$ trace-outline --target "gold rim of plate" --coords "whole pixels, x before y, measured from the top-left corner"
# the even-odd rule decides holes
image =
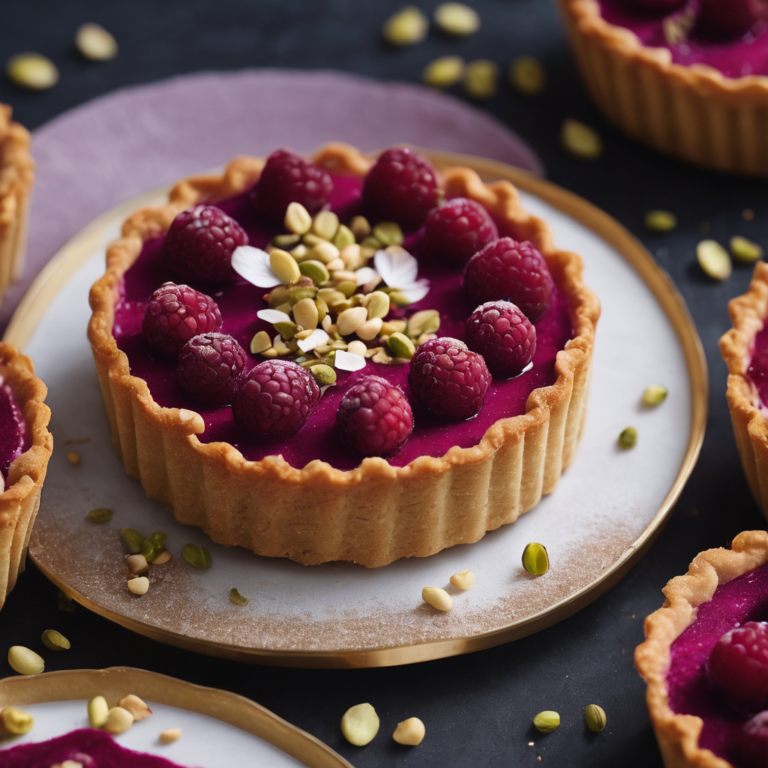
[[[11,677],[0,680],[0,708],[7,706],[23,707],[34,704],[89,699],[102,694],[112,706],[129,692],[143,699],[210,717],[249,733],[271,744],[310,768],[354,768],[351,764],[318,739],[279,717],[266,708],[243,696],[223,690],[196,685],[179,679],[140,669],[127,667],[113,667],[100,670],[83,669],[51,672],[31,677]]]
[[[503,644],[540,631],[573,615],[613,587],[641,557],[663,528],[695,465],[704,439],[709,389],[707,367],[702,344],[684,301],[672,281],[638,240],[608,214],[577,195],[524,171],[499,162],[467,155],[419,150],[429,158],[438,170],[451,166],[464,166],[475,170],[484,181],[507,179],[521,190],[534,195],[587,227],[613,247],[630,265],[646,284],[664,311],[680,342],[685,358],[691,386],[691,428],[685,453],[677,476],[656,514],[643,532],[603,575],[575,593],[522,621],[471,636],[394,647],[327,651],[292,651],[234,646],[189,637],[141,623],[94,603],[62,581],[31,557],[39,569],[62,590],[89,609],[137,633],[174,646],[223,658],[282,666],[325,668],[381,667],[414,663],[467,653]],[[105,212],[63,246],[35,280],[19,305],[5,333],[5,340],[23,349],[57,293],[90,257],[101,240],[103,230],[116,219],[122,220],[138,207],[151,204],[162,198],[170,188],[165,187],[140,195]]]

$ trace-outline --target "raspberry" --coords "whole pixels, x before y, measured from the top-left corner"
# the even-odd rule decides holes
[[[235,392],[238,380],[244,369],[246,361],[246,353],[234,338],[228,335],[214,332],[196,335],[182,348],[177,362],[176,381],[181,390],[197,401],[210,406],[222,405],[230,403]]]
[[[768,9],[765,0],[729,0],[725,2],[721,0],[700,0],[700,23],[703,30],[711,37],[722,40],[731,40],[739,38],[750,32],[755,25],[766,19]]]
[[[233,251],[239,246],[248,245],[248,237],[244,230],[229,216],[214,206],[208,205],[198,205],[177,215],[171,224],[163,245],[163,259],[172,273],[186,280],[216,283],[232,276],[231,259]]]
[[[408,379],[409,385],[417,400],[432,413],[441,417],[467,419],[477,414],[483,406],[486,394],[491,381],[491,376],[482,356],[469,350],[465,344],[455,339],[446,337],[432,339],[420,346],[411,361]]]
[[[735,704],[750,711],[758,711],[768,707],[768,623],[760,622],[748,622],[723,635],[712,650],[708,665],[708,679],[713,688],[724,693]]]
[[[382,378],[374,376],[367,376],[362,378],[347,391],[341,401],[336,416],[336,422],[349,444],[364,456],[383,456],[391,454],[400,448],[409,436],[413,428],[413,417],[411,407],[402,391]]]
[[[291,202],[301,203],[310,214],[315,214],[324,206],[333,190],[333,183],[327,171],[286,150],[277,150],[270,155],[251,194],[253,205],[260,214],[269,219],[281,221],[284,217],[288,206]]]
[[[249,434],[269,439],[280,440],[291,436],[303,427],[313,407],[320,397],[320,389],[309,372],[298,364],[284,360],[268,360],[257,365],[240,378],[232,403],[235,421]]]
[[[455,198],[430,211],[425,221],[422,245],[423,253],[436,262],[451,265],[463,265],[476,253],[489,243],[499,238],[497,227],[486,210],[477,202],[463,198]]]
[[[630,0],[629,4],[639,9],[649,12],[668,13],[674,11],[683,4],[687,0]]]
[[[497,301],[484,303],[474,311],[466,323],[466,338],[469,348],[482,355],[490,371],[495,375],[510,377],[520,374],[533,358],[536,348],[536,330],[521,310],[511,302]]]
[[[753,717],[742,726],[741,731],[729,746],[734,756],[736,764],[744,768],[766,768],[768,764],[768,711],[763,711]]]
[[[185,285],[177,285],[171,282],[165,282],[152,296],[147,307],[142,326],[144,337],[152,349],[164,355],[176,355],[193,336],[203,333],[220,331],[222,324],[221,314],[217,305],[212,298]]]
[[[363,206],[375,222],[389,220],[397,222],[406,230],[416,230],[422,223],[428,212],[437,205],[439,192],[436,172],[426,159],[406,148],[392,148],[383,153],[368,173],[364,181],[362,194]]]
[[[464,285],[468,296],[477,304],[498,300],[507,300],[517,305],[532,323],[537,322],[548,306],[553,288],[553,282],[546,263],[538,250],[528,241],[517,242],[511,238],[506,237],[489,244],[470,259],[465,272]]]

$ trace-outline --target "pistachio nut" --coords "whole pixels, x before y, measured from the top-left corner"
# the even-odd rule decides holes
[[[402,229],[398,223],[391,221],[383,221],[373,227],[373,237],[380,242],[383,246],[398,245],[402,245],[404,239]]]
[[[598,733],[605,729],[607,722],[606,713],[600,706],[592,704],[586,707],[585,712],[585,718],[586,724],[590,731]]]
[[[291,285],[297,282],[301,276],[298,264],[292,255],[281,249],[273,249],[269,255],[269,261],[271,269],[282,283]]]
[[[351,298],[357,289],[356,282],[349,280],[343,280],[335,285],[337,290],[344,294],[347,299]]]
[[[126,527],[121,530],[120,535],[124,542],[130,554],[139,554],[141,551],[141,547],[145,539],[145,537],[136,530]]]
[[[561,131],[561,144],[573,156],[583,159],[595,159],[601,155],[603,150],[602,141],[598,133],[590,127],[572,118],[564,120]]]
[[[652,210],[645,214],[644,222],[646,229],[653,232],[660,233],[665,233],[674,229],[677,225],[677,220],[675,215],[669,211],[661,210]]]
[[[343,224],[339,225],[338,229],[331,242],[338,248],[340,252],[349,245],[353,245],[356,241],[355,236],[350,228]]]
[[[190,543],[185,545],[182,550],[182,554],[185,560],[192,565],[197,567],[204,568],[210,567],[212,561],[210,555],[206,549]]]
[[[404,307],[409,306],[411,302],[407,295],[402,292],[397,290],[394,290],[389,293],[390,302],[396,306],[400,307]]]
[[[465,93],[470,97],[476,99],[490,99],[497,93],[497,83],[499,71],[497,66],[493,61],[487,60],[476,60],[467,64],[464,74],[463,85]]]
[[[287,341],[293,339],[298,330],[298,324],[288,321],[274,323],[274,329],[279,333],[283,340]]]
[[[367,307],[369,319],[378,318],[383,318],[389,313],[390,307],[390,299],[389,295],[381,291],[374,291],[363,298],[363,306]]]
[[[259,354],[270,348],[272,344],[269,334],[265,331],[260,331],[255,334],[250,343],[250,350],[252,354]]]
[[[544,89],[546,85],[546,74],[542,65],[537,58],[529,56],[521,56],[514,60],[510,68],[509,77],[513,88],[524,96],[535,96],[541,93]]]
[[[50,650],[54,651],[69,650],[71,646],[70,641],[60,633],[58,631],[49,629],[44,631],[41,638],[43,644]]]
[[[304,235],[309,232],[312,226],[312,218],[308,211],[301,203],[296,202],[292,202],[287,206],[284,222],[285,227],[292,233],[298,235]]]
[[[371,229],[370,223],[368,221],[363,215],[356,215],[350,223],[350,228],[352,232],[357,240],[362,240],[370,235]]]
[[[411,45],[420,41],[426,36],[430,22],[416,6],[407,6],[391,17],[385,22],[382,32],[386,41],[392,45],[400,47]]]
[[[50,59],[40,54],[30,53],[24,53],[13,56],[6,64],[6,73],[9,80],[17,86],[33,90],[45,90],[54,86],[59,81],[59,71]]]
[[[560,724],[560,717],[558,713],[553,711],[543,711],[536,715],[533,721],[537,730],[543,733],[549,733],[555,730]]]
[[[326,241],[321,241],[321,242],[311,247],[309,254],[310,258],[321,262],[326,265],[339,258],[340,252],[338,248],[330,242]]]
[[[733,258],[742,263],[754,263],[763,257],[764,253],[763,249],[760,245],[740,236],[733,236],[730,241],[730,251]]]
[[[310,367],[310,371],[318,386],[329,386],[335,384],[337,380],[337,375],[334,368],[328,365],[321,364]]]
[[[280,249],[289,249],[301,243],[300,235],[294,234],[282,234],[274,237],[271,242],[274,247]]]
[[[407,334],[411,339],[415,339],[424,334],[432,334],[437,332],[440,326],[440,313],[436,310],[424,310],[417,312],[408,319],[407,330]]]
[[[548,552],[544,546],[535,542],[531,542],[525,547],[522,558],[522,564],[524,569],[529,573],[535,576],[539,576],[545,574],[549,569],[549,563]]]
[[[111,521],[113,514],[112,509],[102,508],[98,508],[90,511],[86,516],[87,520],[95,524],[105,524]]]
[[[425,67],[421,75],[422,82],[433,87],[440,88],[448,88],[460,81],[464,75],[465,63],[461,57],[457,56],[443,56],[433,61]]]
[[[326,241],[331,241],[337,233],[339,226],[339,219],[337,214],[331,211],[320,211],[314,218],[312,224],[311,232]]]
[[[270,291],[268,302],[270,308],[275,309],[280,306],[289,301],[289,290],[288,286],[282,285],[278,285]]]
[[[320,285],[330,279],[329,271],[322,262],[315,260],[306,260],[299,264],[299,267],[301,274],[311,278],[316,285]]]
[[[630,426],[626,428],[620,433],[618,441],[621,448],[626,449],[630,449],[636,445],[638,435],[636,428]]]
[[[390,335],[387,341],[387,345],[393,356],[409,360],[415,355],[415,345],[411,339],[401,333],[395,333]]]
[[[657,406],[664,402],[668,393],[665,386],[656,384],[647,387],[643,394],[642,400],[645,405],[652,406]]]
[[[317,289],[310,277],[302,275],[299,281],[307,281],[308,284],[302,284],[300,282],[290,288],[289,287],[288,295],[289,303],[293,305],[306,298],[314,298],[317,293]]]

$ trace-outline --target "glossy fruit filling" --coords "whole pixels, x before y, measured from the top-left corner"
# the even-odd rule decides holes
[[[234,421],[231,406],[207,408],[184,398],[176,384],[176,363],[151,352],[142,335],[142,322],[150,295],[169,278],[160,259],[163,237],[148,241],[138,259],[125,275],[112,329],[119,348],[127,354],[132,374],[147,381],[154,400],[163,407],[188,407],[200,413],[207,427],[199,439],[205,443],[223,441],[234,445],[249,461],[279,454],[297,469],[318,458],[341,470],[350,470],[359,465],[362,457],[345,443],[336,427],[336,414],[346,391],[364,376],[378,375],[408,394],[408,365],[386,365],[369,361],[363,370],[355,372],[338,371],[338,383],[326,390],[298,435],[279,442],[268,443],[245,434]],[[403,466],[419,456],[441,457],[453,446],[468,448],[478,444],[489,427],[502,418],[523,414],[529,394],[535,389],[555,383],[555,357],[573,335],[568,301],[555,290],[546,313],[536,324],[537,342],[532,368],[513,379],[494,378],[480,414],[466,421],[439,419],[414,406],[414,431],[401,449],[387,460],[395,466]],[[440,335],[464,339],[466,321],[476,307],[465,294],[461,267],[438,267],[430,258],[420,258],[419,277],[429,278],[431,286],[426,298],[406,308],[405,317],[423,309],[437,309],[441,316]],[[209,294],[219,306],[223,320],[222,332],[233,336],[246,351],[252,338],[261,329],[273,334],[272,326],[256,317],[256,311],[267,307],[262,297],[268,292],[239,278],[214,286],[189,281],[193,288]],[[286,231],[280,223],[271,223],[256,213],[246,192],[216,205],[238,222],[247,233],[251,247],[264,248],[274,236]],[[329,205],[345,224],[361,211],[362,179],[334,176]],[[404,247],[419,259],[420,232],[406,236]],[[263,358],[249,354],[245,370],[253,368]],[[498,235],[514,237],[516,233],[502,230]]]
[[[768,407],[768,323],[756,336],[753,345],[752,357],[747,372],[747,378],[754,384],[763,407]]]
[[[9,466],[28,447],[26,444],[27,432],[23,415],[15,400],[10,387],[6,384],[0,384],[0,472],[6,479]]]

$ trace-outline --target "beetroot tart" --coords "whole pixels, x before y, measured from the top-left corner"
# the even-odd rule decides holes
[[[664,589],[665,605],[645,619],[645,642],[635,650],[635,663],[647,686],[647,705],[666,768],[760,768],[768,764],[768,532],[742,532],[733,541],[731,549],[711,549],[696,556],[686,575],[673,578]]]
[[[728,367],[727,398],[738,450],[751,492],[764,513],[768,518],[768,404],[768,332],[765,328],[765,321],[768,316],[768,264],[760,260],[756,265],[748,292],[729,303],[729,312],[733,326],[720,340],[721,354]]]
[[[165,206],[137,211],[123,226],[123,236],[108,247],[106,274],[92,287],[89,333],[116,451],[149,495],[170,507],[179,522],[201,527],[214,541],[308,564],[344,559],[375,568],[403,557],[427,556],[455,544],[473,542],[528,510],[556,486],[562,470],[571,463],[584,422],[598,301],[583,282],[581,258],[555,248],[547,224],[523,211],[516,189],[505,181],[486,186],[472,170],[452,167],[440,176],[426,159],[407,149],[393,148],[374,160],[345,145],[329,145],[309,161],[280,149],[265,161],[243,157],[231,161],[222,175],[195,177],[178,183]]]
[[[30,197],[34,178],[34,164],[30,152],[30,136],[27,130],[17,123],[11,121],[11,108],[0,103],[0,301],[9,284],[20,275],[23,265]]]
[[[52,449],[52,438],[47,428],[50,417],[50,410],[44,403],[47,390],[44,384],[33,375],[33,366],[30,360],[8,344],[0,342],[0,608],[15,585],[18,573],[24,569],[26,553],[34,521],[39,507],[42,487]]]
[[[629,135],[662,151],[720,171],[768,176],[768,5],[761,0],[559,0],[576,61],[591,97],[608,118]]]

